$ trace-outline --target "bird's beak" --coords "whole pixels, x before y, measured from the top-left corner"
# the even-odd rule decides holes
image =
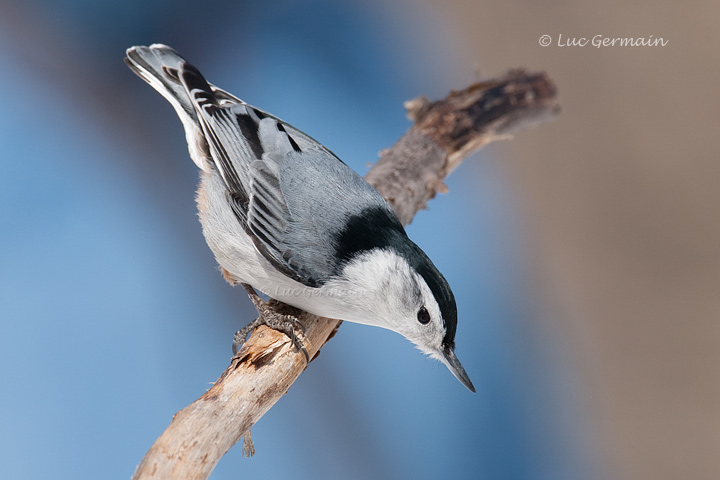
[[[453,348],[449,346],[443,346],[442,351],[442,361],[459,381],[471,391],[476,393],[476,391],[470,379],[454,352]]]

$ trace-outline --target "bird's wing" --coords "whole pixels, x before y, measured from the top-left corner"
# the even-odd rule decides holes
[[[214,164],[229,192],[228,199],[236,216],[260,253],[279,271],[302,284],[313,287],[321,286],[337,269],[332,261],[335,250],[332,241],[332,228],[327,219],[312,215],[311,210],[324,201],[315,187],[323,187],[316,183],[333,182],[332,178],[317,179],[311,175],[333,175],[323,169],[317,170],[318,162],[329,162],[352,171],[315,140],[276,118],[242,102],[233,103],[233,96],[209,85],[195,68],[186,63],[180,68],[178,75],[195,109]],[[299,191],[295,187],[302,178],[307,180]],[[289,191],[294,198],[286,198]]]

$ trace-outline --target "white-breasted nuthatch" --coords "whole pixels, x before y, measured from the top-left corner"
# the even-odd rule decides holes
[[[199,71],[168,46],[157,44],[146,47],[132,47],[126,51],[126,64],[173,105],[183,124],[191,158],[202,171],[197,200],[204,236],[229,282],[243,284],[257,305],[254,288],[280,301],[316,315],[387,328],[397,332],[416,344],[421,351],[443,362],[470,391],[476,391],[454,352],[457,317],[456,301],[447,282],[423,251],[409,239],[396,215],[377,191],[319,142],[277,118],[208,83]]]

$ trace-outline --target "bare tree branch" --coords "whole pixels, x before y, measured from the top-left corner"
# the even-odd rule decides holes
[[[406,226],[438,191],[445,192],[444,178],[470,153],[488,143],[552,118],[559,113],[554,85],[544,73],[530,74],[520,71],[511,71],[505,76],[491,81],[474,84],[461,91],[453,92],[443,100],[432,102],[422,97],[406,103],[409,115],[415,124],[392,148],[382,152],[381,157],[366,178],[387,200]],[[170,425],[150,449],[137,468],[133,479],[183,478],[188,479],[206,479],[221,457],[244,435],[249,433],[250,429],[286,392],[306,367],[305,357],[284,334],[262,326],[257,328],[214,385],[203,396],[175,415]],[[306,329],[303,342],[312,360],[316,357],[321,347],[330,339],[342,322],[308,314],[274,301],[275,310],[282,313],[292,309]],[[245,443],[246,451],[253,447],[249,441]]]

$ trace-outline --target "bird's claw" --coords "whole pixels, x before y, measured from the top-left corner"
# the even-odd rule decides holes
[[[234,357],[242,345],[246,342],[249,335],[257,326],[264,325],[283,333],[290,338],[294,346],[303,352],[308,363],[310,360],[309,355],[301,340],[297,335],[295,329],[299,330],[303,337],[305,333],[305,328],[297,318],[291,315],[281,314],[273,310],[266,302],[261,299],[250,285],[242,284],[243,288],[247,291],[259,314],[257,318],[249,324],[235,333],[232,348]]]

